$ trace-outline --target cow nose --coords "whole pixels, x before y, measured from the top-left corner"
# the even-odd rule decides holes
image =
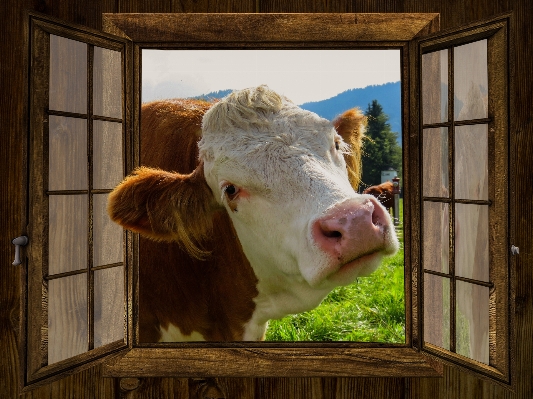
[[[313,223],[312,230],[313,237],[317,245],[325,252],[338,259],[347,261],[379,250],[385,245],[385,235],[390,226],[390,216],[374,197],[365,195],[363,199],[351,199],[343,202],[330,209],[325,216],[318,219]]]

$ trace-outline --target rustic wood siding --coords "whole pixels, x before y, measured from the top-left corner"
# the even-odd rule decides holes
[[[0,398],[16,398],[18,393],[20,360],[18,350],[21,284],[23,277],[19,267],[12,266],[13,248],[9,240],[25,232],[26,183],[23,168],[27,152],[26,104],[27,100],[26,46],[25,9],[34,10],[74,23],[97,29],[102,29],[101,14],[117,12],[439,12],[441,29],[452,28],[509,11],[514,13],[510,35],[514,50],[511,65],[514,85],[511,89],[511,177],[515,183],[511,186],[510,198],[512,231],[517,232],[512,241],[521,251],[516,263],[516,371],[516,392],[512,393],[496,385],[471,377],[467,373],[445,366],[443,379],[415,378],[376,378],[366,379],[344,378],[272,379],[218,379],[221,389],[231,398],[369,398],[414,399],[422,398],[449,399],[462,397],[488,399],[529,399],[533,390],[533,345],[531,339],[533,331],[533,299],[531,288],[533,277],[533,185],[531,172],[533,168],[533,119],[531,115],[533,92],[530,78],[533,36],[533,7],[530,0],[336,0],[243,0],[239,1],[189,0],[6,0],[0,3],[2,56],[0,63],[0,132],[2,139],[0,150],[0,231],[0,347],[3,353],[0,357]],[[87,370],[23,394],[21,398],[154,398],[188,397],[191,383],[188,379],[172,378],[144,379],[136,391],[123,391],[118,382],[101,377],[101,365]]]

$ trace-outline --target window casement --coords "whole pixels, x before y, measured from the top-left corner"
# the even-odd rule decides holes
[[[496,21],[419,42],[421,96],[420,101],[420,194],[421,279],[420,298],[423,317],[421,332],[423,350],[501,381],[509,381],[510,367],[510,301],[508,201],[509,168],[508,149],[508,64],[507,25],[505,21]]]
[[[32,383],[67,369],[80,366],[126,347],[126,258],[128,250],[125,233],[110,221],[106,212],[108,193],[124,178],[129,156],[126,150],[130,144],[126,134],[129,116],[126,109],[125,70],[127,55],[127,41],[70,29],[49,21],[33,16],[30,23],[31,39],[30,94],[29,225],[30,244],[28,249],[27,296],[27,342],[25,383]]]
[[[30,93],[28,249],[26,303],[24,385],[37,384],[109,358],[103,370],[108,377],[196,376],[266,377],[377,376],[406,377],[440,376],[443,360],[504,384],[510,384],[511,283],[508,250],[508,71],[507,16],[453,32],[437,33],[439,14],[103,14],[104,34],[32,13],[29,19],[30,45]],[[138,339],[138,236],[116,229],[105,216],[105,197],[119,180],[140,163],[140,82],[143,48],[178,49],[349,49],[392,48],[401,50],[402,76],[406,337],[406,344],[338,343],[203,343],[141,344]],[[480,75],[486,76],[486,85],[478,85]],[[475,73],[467,65],[475,60]],[[485,113],[475,113],[484,106]]]

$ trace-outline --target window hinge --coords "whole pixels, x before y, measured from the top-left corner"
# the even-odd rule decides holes
[[[21,246],[25,246],[28,244],[29,240],[27,236],[20,236],[12,240],[12,244],[15,245],[15,258],[13,263],[12,264],[16,266],[16,265],[20,265],[22,263],[20,259],[20,248]]]
[[[514,245],[511,245],[511,254],[514,255],[518,255],[519,253],[519,248]]]

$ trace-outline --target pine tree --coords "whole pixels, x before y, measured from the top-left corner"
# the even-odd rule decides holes
[[[366,135],[363,146],[362,167],[362,182],[363,186],[376,185],[381,183],[381,170],[387,170],[391,167],[398,172],[398,177],[401,178],[402,162],[402,151],[397,141],[398,133],[392,131],[388,122],[389,118],[383,111],[382,106],[374,99],[365,112],[368,122],[367,128],[365,134]]]

